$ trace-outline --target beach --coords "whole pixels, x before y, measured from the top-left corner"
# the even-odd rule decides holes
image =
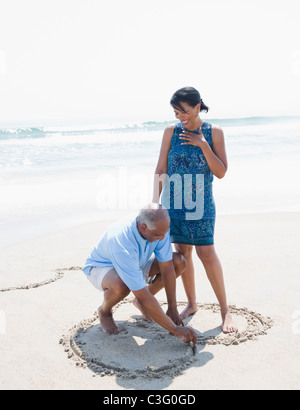
[[[148,404],[159,404],[165,392],[167,400],[161,404],[178,404],[177,398],[184,392],[182,404],[197,391],[195,405],[202,405],[202,390],[298,390],[300,386],[300,183],[300,48],[299,1],[206,1],[186,0],[143,1],[15,0],[3,2],[0,18],[0,339],[0,390],[98,390],[101,404],[146,404],[147,400],[142,390],[150,391]],[[229,335],[221,331],[232,326],[229,314],[222,323],[217,294],[225,316],[224,291],[220,266],[214,252],[199,251],[211,282],[194,248],[193,252],[198,311],[184,320],[184,325],[194,328],[197,338],[196,347],[175,337],[156,323],[145,321],[131,293],[114,307],[113,316],[121,334],[109,336],[102,330],[97,313],[105,296],[90,283],[82,269],[108,228],[138,213],[154,200],[168,208],[185,209],[187,223],[173,220],[173,231],[194,243],[214,243],[224,273],[227,301],[237,331]],[[132,259],[122,278],[133,276],[137,267],[145,269],[147,244],[139,243],[140,267],[133,254],[137,249],[134,245],[119,255]],[[184,287],[181,277],[177,279],[176,296],[179,313],[186,311],[187,295],[192,299],[193,288],[187,273]],[[170,270],[164,281],[170,288],[155,295],[165,313],[174,294]],[[168,175],[162,196],[157,198],[158,177],[163,181],[168,161]],[[103,328],[111,332],[111,321],[106,316],[109,304],[101,310]],[[188,136],[193,147],[181,146],[180,130]],[[187,27],[185,35],[175,36],[175,25]],[[123,287],[115,276],[113,296]],[[146,239],[162,237],[162,232],[151,231]],[[173,195],[173,184],[175,194],[169,205],[167,187]],[[171,126],[175,126],[168,155]],[[98,252],[106,253],[101,243]],[[120,262],[119,257],[114,260],[115,268]],[[165,248],[157,249],[161,257]]]
[[[93,341],[93,332],[99,331],[93,314],[102,301],[102,294],[92,287],[80,269],[91,248],[112,221],[85,224],[46,235],[1,250],[0,267],[1,276],[0,309],[4,313],[6,325],[0,336],[1,363],[0,389],[93,389],[97,390],[144,389],[200,390],[209,389],[299,389],[300,371],[299,347],[300,331],[296,315],[299,310],[299,279],[300,257],[298,251],[300,214],[296,212],[285,213],[267,213],[240,215],[223,215],[218,218],[216,230],[216,247],[223,265],[229,304],[239,310],[246,308],[247,312],[255,312],[270,320],[270,326],[262,334],[231,344],[224,344],[219,327],[219,314],[200,308],[194,321],[203,335],[214,330],[217,343],[213,344],[210,339],[203,343],[199,337],[196,357],[192,357],[184,343],[166,334],[163,329],[155,333],[163,336],[153,338],[153,332],[144,325],[138,312],[129,301],[121,306],[122,312],[116,314],[123,325],[121,335],[105,342],[119,347],[121,352],[131,347],[137,351],[136,360],[128,362],[126,355],[118,354],[118,370],[108,371],[109,366],[114,367],[107,351],[95,351],[88,343]],[[140,350],[146,342],[149,348],[143,351],[142,364],[152,363],[151,353],[160,352],[159,360],[165,365],[175,360],[174,343],[178,351],[179,358],[184,357],[185,365],[174,372],[174,366],[152,375],[150,370],[143,374],[133,371],[141,369]],[[84,350],[107,362],[108,368],[101,369],[86,363],[84,357],[77,357],[64,341],[74,337],[74,330],[77,326],[86,330],[81,335]],[[198,303],[210,307],[216,300],[200,262],[195,258]],[[185,295],[180,278],[177,282],[177,299],[179,303],[185,302]],[[156,297],[163,303],[167,298],[162,290]],[[240,327],[245,325],[243,315],[239,320]]]
[[[229,165],[225,179],[213,181],[217,210],[215,246],[223,267],[229,304],[238,329],[237,335],[223,336],[216,298],[200,261],[194,253],[199,312],[184,323],[197,331],[197,351],[194,357],[191,348],[159,327],[145,323],[131,302],[132,294],[115,309],[115,318],[121,330],[120,336],[106,337],[101,330],[95,312],[100,305],[103,297],[89,282],[81,270],[93,247],[112,223],[127,215],[136,215],[140,207],[151,201],[153,178],[164,128],[171,122],[126,123],[53,126],[2,127],[0,131],[0,195],[0,350],[1,354],[0,389],[48,389],[142,390],[269,389],[275,390],[300,389],[300,308],[299,255],[300,189],[295,177],[299,174],[299,155],[300,151],[299,118],[268,117],[211,120],[224,128]],[[184,309],[186,298],[180,277],[177,281],[177,298],[179,311]],[[157,296],[162,308],[166,309],[166,295],[162,290]]]

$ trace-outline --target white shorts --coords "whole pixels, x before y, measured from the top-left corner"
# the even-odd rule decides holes
[[[92,284],[95,288],[103,292],[104,292],[102,285],[104,278],[110,271],[114,270],[114,268],[110,267],[95,267],[91,269],[90,274],[87,278]],[[155,256],[153,255],[142,270],[144,278],[145,278],[147,284],[151,283],[153,279],[151,276],[149,279],[149,274],[152,266],[155,259]]]

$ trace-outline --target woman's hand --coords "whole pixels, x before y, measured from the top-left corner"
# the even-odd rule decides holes
[[[184,142],[180,145],[192,145],[200,148],[204,146],[207,142],[200,128],[199,133],[200,134],[196,134],[192,132],[187,131],[183,131],[180,135],[180,139],[185,141],[187,142]]]

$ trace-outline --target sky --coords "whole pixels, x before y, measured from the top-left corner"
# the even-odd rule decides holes
[[[96,121],[102,122],[117,121],[160,121],[173,119],[173,111],[169,104],[172,94],[181,87],[192,86],[199,90],[204,101],[210,107],[209,118],[240,117],[272,115],[300,115],[300,0],[250,0],[77,0],[0,0],[0,124],[26,121],[38,124],[49,122]]]

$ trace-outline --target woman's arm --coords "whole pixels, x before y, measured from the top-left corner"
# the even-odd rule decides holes
[[[212,138],[213,144],[212,151],[207,141],[202,150],[207,162],[209,167],[214,175],[220,179],[224,177],[227,171],[228,167],[227,154],[226,155],[225,140],[223,131],[220,127],[212,125]]]
[[[219,127],[214,125],[212,127],[212,134],[213,148],[212,150],[201,131],[200,134],[196,134],[189,132],[184,131],[181,135],[182,140],[189,141],[182,144],[183,145],[193,145],[199,147],[202,151],[206,159],[208,165],[213,174],[220,179],[224,177],[226,173],[228,168],[227,155],[226,156],[225,142],[223,130]]]
[[[171,142],[174,130],[174,125],[168,126],[165,130],[162,142],[160,154],[158,162],[155,173],[154,183],[153,196],[153,203],[159,203],[160,198],[164,184],[165,180],[163,176],[167,174],[168,168],[168,157],[171,147]]]

